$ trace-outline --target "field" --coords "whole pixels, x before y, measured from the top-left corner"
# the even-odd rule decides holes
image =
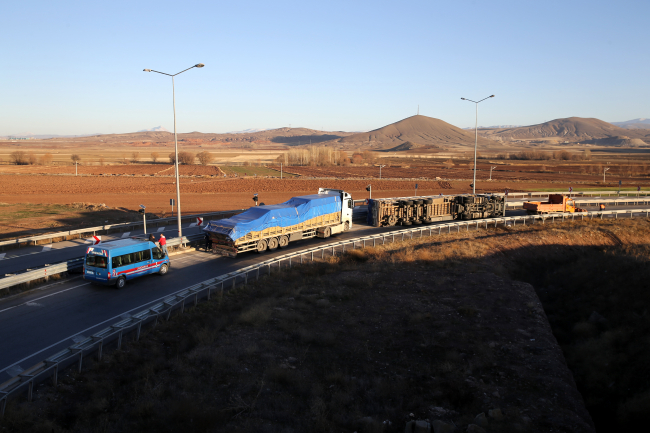
[[[487,432],[588,432],[599,431],[633,431],[647,416],[647,364],[650,360],[650,346],[641,343],[649,328],[650,297],[643,283],[648,277],[650,225],[646,219],[619,221],[595,221],[469,231],[350,251],[344,256],[289,269],[206,302],[145,331],[139,343],[128,339],[122,350],[110,353],[80,374],[74,368],[60,375],[57,389],[45,384],[35,390],[34,402],[10,401],[4,422],[9,431],[88,431],[101,424],[122,431],[177,431],[191,425],[193,431],[338,432],[402,432],[410,419],[427,419],[434,423],[436,431],[467,431],[468,425],[484,421]],[[475,418],[484,412],[485,421]]]

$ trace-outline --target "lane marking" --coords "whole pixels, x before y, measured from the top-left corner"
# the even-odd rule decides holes
[[[52,244],[50,244],[45,246],[44,246],[41,252],[47,252],[51,250],[52,248]]]
[[[5,372],[10,368],[19,364],[39,354],[65,342],[73,338],[74,336],[86,333],[91,330],[112,321],[119,319],[122,315],[131,313],[136,310],[139,310],[145,307],[145,306],[152,305],[162,300],[171,296],[171,293],[164,296],[131,309],[121,314],[108,319],[102,322],[98,323],[79,332],[65,338],[20,360],[11,364],[11,365],[0,370],[0,373]]]
[[[125,238],[129,236],[130,232],[124,232],[121,237],[121,238]]]
[[[0,313],[19,307],[25,305],[27,305],[36,301],[47,298],[53,296],[57,294],[63,293],[73,289],[85,286],[90,284],[92,283],[86,283],[81,285],[70,288],[57,292],[29,301],[10,307],[0,310]]]
[[[24,304],[27,306],[34,307],[44,307],[44,305],[31,301]]]

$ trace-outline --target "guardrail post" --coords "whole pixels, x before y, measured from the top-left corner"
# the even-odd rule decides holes
[[[9,395],[5,392],[1,392],[0,394],[4,395],[0,399],[0,417],[4,417],[7,400],[7,395]]]
[[[289,268],[291,268],[291,255],[289,258]]]
[[[232,287],[233,291],[235,289],[236,279],[236,277],[233,277],[232,280],[232,285],[233,283]]]
[[[302,265],[303,261],[303,254],[300,254],[300,262]]]
[[[256,280],[259,280],[260,274],[260,267],[257,267],[257,273]]]
[[[119,350],[121,349],[123,333],[123,330],[120,330],[118,334],[118,338],[117,349]]]
[[[247,285],[247,281],[248,271],[246,271],[244,275],[245,281],[245,285]]]

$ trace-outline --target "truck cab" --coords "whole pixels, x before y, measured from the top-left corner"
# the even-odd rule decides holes
[[[345,231],[349,230],[352,226],[352,220],[354,204],[351,195],[343,190],[326,188],[319,188],[318,194],[336,194],[340,196],[342,204],[341,221],[341,230],[337,230],[334,228],[332,228],[332,233],[337,233],[341,231]]]

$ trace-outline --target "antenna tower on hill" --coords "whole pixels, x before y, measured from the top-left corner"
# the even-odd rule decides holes
[[[418,103],[417,115],[419,115],[419,105]]]

